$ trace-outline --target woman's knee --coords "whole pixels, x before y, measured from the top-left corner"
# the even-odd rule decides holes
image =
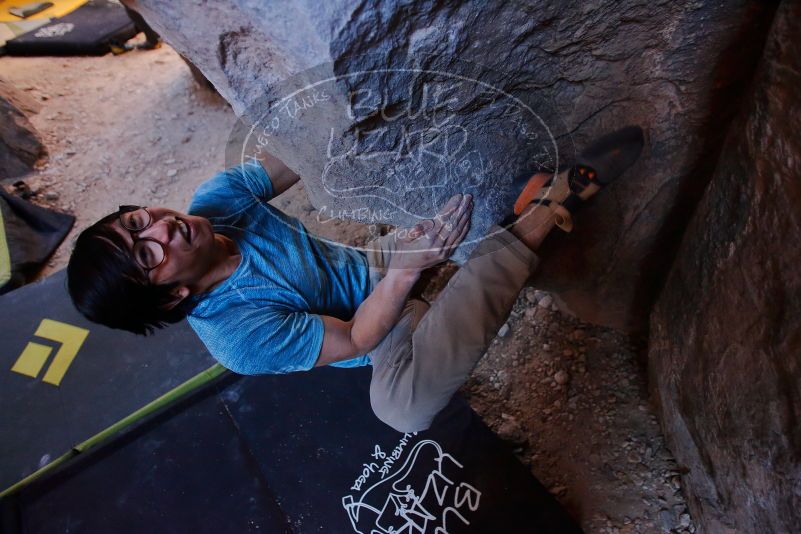
[[[412,403],[404,402],[400,402],[392,398],[383,391],[371,387],[370,394],[371,406],[374,413],[380,420],[397,431],[405,433],[417,432],[425,430],[429,428],[433,417],[429,414],[421,407],[416,406]]]

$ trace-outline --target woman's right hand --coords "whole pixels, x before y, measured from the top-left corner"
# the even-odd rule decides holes
[[[422,221],[411,228],[396,230],[398,243],[389,265],[389,269],[407,269],[421,271],[444,261],[451,256],[453,252],[463,240],[469,229],[472,210],[472,195],[465,195],[457,194],[450,198],[446,204],[434,218]]]

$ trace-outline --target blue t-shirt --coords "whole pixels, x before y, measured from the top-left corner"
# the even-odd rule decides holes
[[[274,195],[271,181],[260,163],[252,161],[221,172],[199,187],[190,205],[189,214],[208,217],[215,232],[235,240],[241,254],[241,263],[232,275],[208,293],[195,296],[196,305],[188,317],[188,321],[214,357],[225,367],[241,374],[284,373],[311,369],[318,358],[322,345],[324,329],[320,314],[349,320],[370,292],[369,271],[366,257],[354,249],[325,242],[311,235],[300,221],[283,213],[267,203]],[[366,355],[332,365],[350,367],[370,364],[370,358]]]

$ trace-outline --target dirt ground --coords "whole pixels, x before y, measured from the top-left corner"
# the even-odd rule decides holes
[[[550,295],[530,288],[522,293],[511,316],[462,391],[487,424],[510,444],[517,456],[577,519],[588,533],[696,532],[679,485],[679,468],[666,448],[646,391],[645,377],[637,357],[637,350],[622,333],[582,323],[557,311]],[[185,209],[196,186],[223,168],[225,142],[236,118],[225,101],[195,83],[183,61],[167,45],[156,51],[133,51],[123,55],[94,58],[0,58],[0,76],[40,101],[42,110],[31,119],[43,136],[50,154],[49,163],[22,179],[35,194],[31,200],[77,216],[75,227],[41,274],[45,275],[65,267],[75,234],[121,204],[162,205]],[[301,186],[296,186],[273,202],[283,210],[301,219],[313,232],[350,243],[365,241],[367,227],[345,221],[319,221]],[[453,269],[445,268],[440,281]],[[2,184],[10,190],[13,179]]]

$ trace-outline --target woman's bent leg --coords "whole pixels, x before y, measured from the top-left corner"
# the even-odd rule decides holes
[[[484,239],[465,264],[457,271],[429,309],[422,301],[410,300],[398,323],[384,340],[370,353],[373,361],[373,375],[371,385],[371,403],[376,415],[384,422],[402,432],[420,431],[429,427],[436,414],[447,405],[454,393],[465,381],[508,316],[516,299],[538,262],[536,254],[509,232],[498,227],[492,227],[490,236]]]

